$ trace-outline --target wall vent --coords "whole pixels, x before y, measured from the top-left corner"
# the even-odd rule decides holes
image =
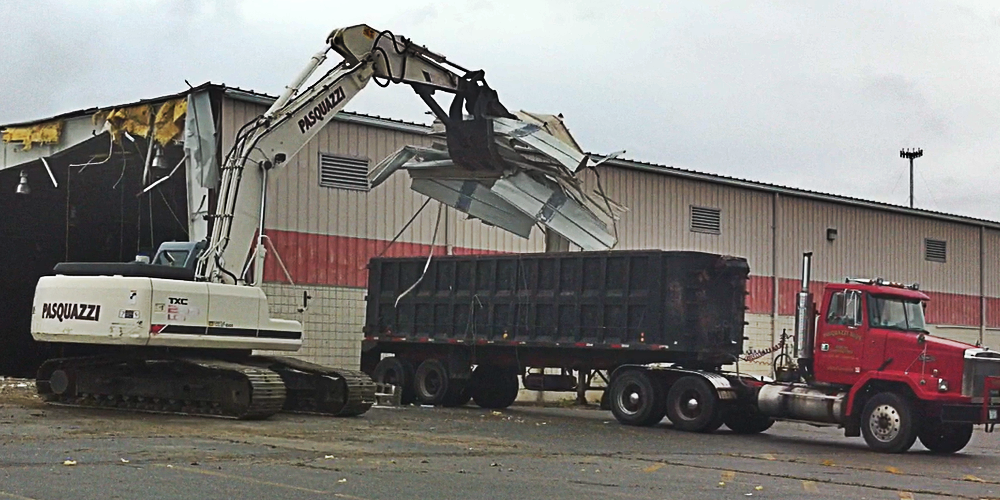
[[[946,262],[946,241],[931,239],[925,239],[925,258],[927,261],[940,262]]]
[[[690,208],[690,231],[697,232],[715,234],[720,234],[720,209],[692,206]]]
[[[366,158],[337,155],[326,153],[320,153],[319,184],[324,187],[365,191],[370,191],[368,176],[369,165],[370,161]]]

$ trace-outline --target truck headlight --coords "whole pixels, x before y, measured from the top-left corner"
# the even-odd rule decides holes
[[[949,385],[946,379],[939,379],[938,382],[938,388],[939,392],[947,392],[949,389]]]

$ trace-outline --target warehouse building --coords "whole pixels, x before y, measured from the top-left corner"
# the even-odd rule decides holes
[[[1000,223],[789,188],[616,158],[586,173],[586,185],[629,208],[617,223],[618,249],[698,250],[746,257],[752,269],[748,292],[748,349],[765,350],[778,343],[783,330],[791,330],[793,305],[803,252],[814,252],[813,288],[848,277],[878,277],[918,284],[933,300],[926,310],[932,331],[943,336],[1000,348]],[[3,269],[5,306],[0,309],[0,372],[27,373],[51,350],[31,342],[27,327],[34,281],[61,260],[130,260],[134,254],[152,252],[160,242],[204,234],[214,171],[241,126],[265,110],[274,97],[220,85],[206,84],[185,92],[125,105],[78,111],[33,122],[5,126],[0,171],[0,202],[9,215],[0,223],[9,264]],[[444,210],[439,223],[435,203],[410,190],[407,176],[399,173],[372,190],[366,173],[375,164],[404,145],[430,145],[427,125],[343,112],[281,170],[270,175],[265,226],[269,241],[264,286],[275,316],[297,319],[306,325],[302,356],[315,362],[347,367],[358,366],[364,316],[366,264],[371,257],[545,251],[545,236],[536,227],[527,240],[470,219],[452,209]],[[769,356],[750,365],[756,373],[767,373]]]

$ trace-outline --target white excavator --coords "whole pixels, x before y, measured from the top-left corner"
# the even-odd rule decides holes
[[[197,242],[165,242],[150,262],[104,263],[62,263],[37,283],[32,312],[31,333],[35,341],[90,345],[88,356],[49,359],[38,369],[38,393],[53,404],[260,420],[283,410],[345,416],[364,414],[374,403],[374,384],[365,373],[308,363],[291,357],[254,355],[254,350],[295,352],[302,344],[302,325],[296,321],[270,318],[267,300],[260,286],[263,274],[265,194],[269,170],[281,168],[372,80],[384,87],[394,82],[410,85],[445,126],[447,149],[454,164],[466,170],[496,174],[484,184],[486,190],[502,176],[525,173],[518,166],[541,164],[539,158],[570,172],[594,164],[586,154],[546,133],[543,127],[521,122],[501,105],[480,71],[469,71],[404,38],[362,25],[332,31],[325,45],[263,115],[241,127],[223,163],[208,240]],[[554,221],[553,213],[567,207],[566,196],[556,197],[561,202],[536,215],[540,224]],[[344,59],[324,74],[318,71],[332,50]],[[447,113],[433,97],[439,91],[454,95]],[[542,182],[556,189],[559,184],[534,175]]]

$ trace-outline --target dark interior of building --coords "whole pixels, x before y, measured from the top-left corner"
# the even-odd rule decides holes
[[[146,193],[142,193],[144,187],[168,175],[184,158],[180,145],[165,146],[157,163],[166,168],[151,168],[145,185],[143,180],[148,144],[143,138],[125,139],[113,145],[105,133],[47,159],[58,188],[54,184],[41,160],[0,171],[0,250],[4,260],[0,272],[0,375],[32,377],[39,364],[48,357],[67,353],[65,347],[34,342],[30,334],[32,298],[38,278],[50,274],[55,263],[69,261],[92,262],[116,262],[133,260],[138,254],[151,255],[162,241],[187,240],[187,216],[185,173],[183,164],[165,181]],[[26,176],[27,194],[22,183],[22,173]]]

